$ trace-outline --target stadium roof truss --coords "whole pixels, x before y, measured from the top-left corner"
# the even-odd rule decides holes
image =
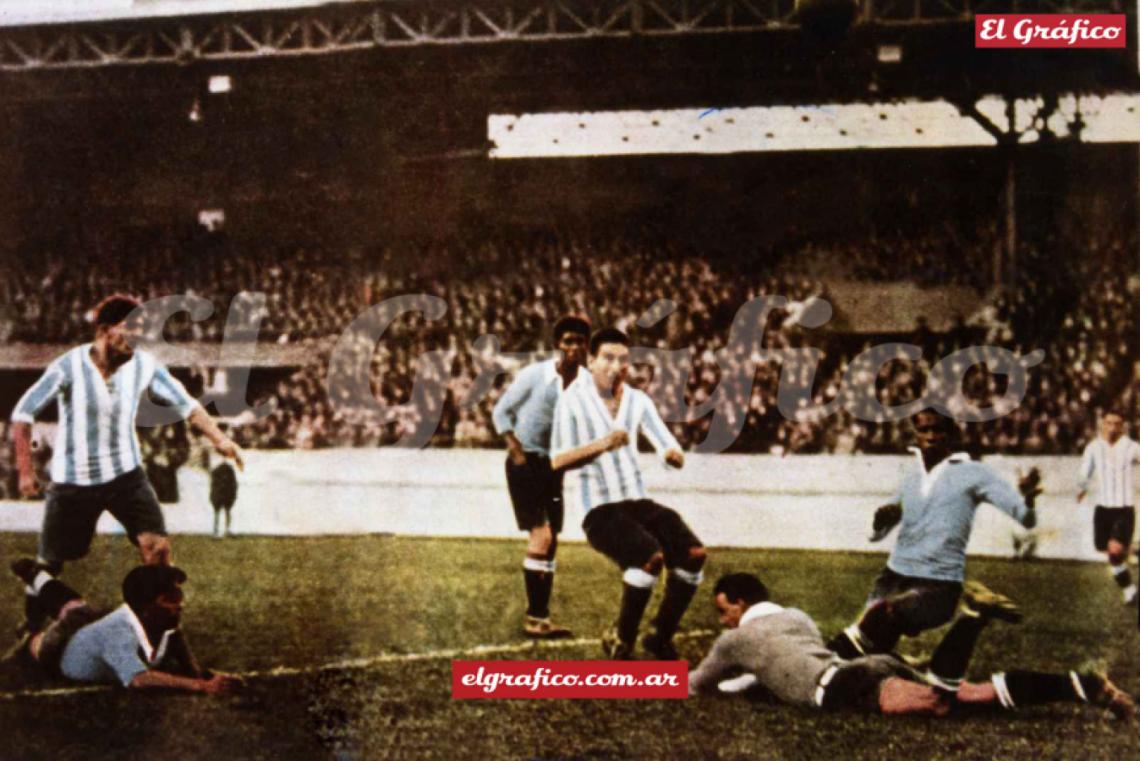
[[[795,27],[795,0],[505,0],[414,2],[403,0],[382,0],[255,12],[0,27],[0,70],[20,71],[148,64],[176,64],[202,60],[252,59],[428,45],[466,45],[505,42],[755,32]],[[1013,11],[1030,12],[1110,11],[1112,0],[861,0],[860,20],[883,26],[966,22],[976,13]]]

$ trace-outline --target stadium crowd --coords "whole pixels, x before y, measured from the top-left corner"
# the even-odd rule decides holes
[[[165,327],[167,341],[220,341],[228,318],[246,338],[311,347],[311,360],[271,388],[272,414],[234,429],[239,443],[250,447],[305,448],[382,445],[408,439],[424,425],[432,445],[497,446],[489,414],[509,375],[489,379],[550,348],[549,327],[561,313],[587,314],[595,326],[615,325],[630,332],[642,357],[636,371],[680,441],[689,448],[705,439],[715,418],[735,435],[734,452],[898,452],[908,440],[905,423],[887,420],[876,405],[899,405],[921,397],[932,364],[955,350],[984,343],[1022,354],[1043,348],[1046,359],[1031,372],[1027,398],[1015,411],[992,422],[964,425],[965,440],[978,452],[1072,453],[1092,433],[1096,410],[1112,403],[1136,409],[1140,390],[1131,359],[1137,352],[1137,306],[1130,296],[1125,244],[1088,243],[1067,272],[1048,272],[1051,259],[1031,247],[1019,253],[1021,279],[976,315],[965,315],[953,331],[935,333],[921,323],[909,335],[869,336],[805,327],[801,320],[809,307],[830,294],[819,276],[979,285],[977,262],[989,260],[992,235],[981,234],[964,257],[939,256],[939,248],[954,243],[945,236],[870,240],[867,245],[815,246],[781,258],[764,251],[700,256],[668,242],[542,240],[484,244],[474,250],[350,251],[333,255],[312,250],[246,252],[220,235],[199,234],[191,243],[195,256],[184,260],[185,241],[169,236],[135,241],[149,256],[129,260],[88,244],[88,262],[46,255],[1,258],[0,341],[71,344],[90,336],[83,311],[109,291],[122,290],[150,298],[171,294],[199,295],[215,304],[215,317],[197,322],[177,315]],[[355,409],[327,383],[332,345],[340,337],[338,363],[368,365],[379,404]],[[766,328],[743,340],[731,330],[739,308],[755,298],[776,295],[789,303],[769,313]],[[442,316],[368,309],[386,298],[425,293],[447,304]],[[856,359],[862,351],[888,340],[919,345],[922,359],[869,365]],[[1004,392],[1004,380],[976,366],[965,378],[966,396],[982,404]],[[763,356],[763,352],[813,349],[819,361],[782,362]],[[779,412],[780,389],[809,389],[786,415]],[[890,269],[889,261],[908,263],[910,270]],[[263,305],[248,292],[265,293]]]

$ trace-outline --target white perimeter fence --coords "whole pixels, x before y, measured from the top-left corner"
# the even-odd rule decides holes
[[[506,491],[502,452],[479,450],[406,450],[384,449],[290,452],[250,451],[233,515],[233,531],[242,534],[295,535],[379,533],[432,536],[519,537]],[[678,509],[707,545],[836,550],[886,550],[893,539],[876,546],[867,541],[874,509],[889,498],[910,458],[906,456],[843,456],[689,455],[683,471],[670,470],[650,455],[642,455],[647,487],[658,501]],[[1092,501],[1075,505],[1077,457],[989,457],[985,461],[1013,481],[1017,470],[1037,465],[1043,474],[1045,493],[1038,501],[1037,555],[1047,558],[1097,559],[1091,540]],[[181,503],[164,508],[171,533],[210,533],[213,517],[208,500],[208,478],[203,471],[184,468],[180,471]],[[978,510],[970,553],[1012,556],[1014,538],[1026,532],[993,506],[982,506]],[[41,522],[42,503],[0,502],[0,531],[37,531]],[[582,540],[574,477],[567,478],[566,540]],[[122,531],[107,513],[98,525],[103,532]]]

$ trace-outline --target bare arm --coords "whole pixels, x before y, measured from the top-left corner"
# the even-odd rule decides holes
[[[23,422],[13,422],[12,427],[12,438],[14,446],[16,463],[19,479],[19,491],[22,496],[30,498],[37,496],[39,492],[39,487],[35,479],[34,469],[31,452],[32,430],[32,424]]]
[[[190,414],[189,419],[190,425],[209,439],[218,453],[224,457],[234,461],[239,470],[243,470],[244,466],[240,448],[227,436],[221,430],[213,419],[200,404],[196,404]]]
[[[225,694],[234,692],[243,685],[241,678],[219,673],[215,673],[210,679],[200,679],[176,675],[154,670],[147,670],[136,675],[131,681],[128,686],[133,689],[173,689],[191,692],[201,692],[209,694]]]

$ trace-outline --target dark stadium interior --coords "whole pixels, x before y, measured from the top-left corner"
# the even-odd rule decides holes
[[[1136,354],[1136,309],[1127,295],[1137,239],[1136,146],[1047,143],[1021,147],[495,161],[487,158],[487,113],[539,110],[818,103],[938,95],[967,102],[988,92],[1107,91],[1135,77],[1128,51],[1084,51],[1065,57],[1036,50],[1009,66],[974,55],[968,67],[954,51],[970,42],[971,23],[863,25],[831,48],[786,27],[762,32],[413,47],[321,56],[4,73],[0,230],[4,241],[0,339],[9,344],[65,345],[88,334],[82,311],[114,287],[154,296],[192,291],[215,302],[215,317],[193,325],[176,317],[166,332],[168,340],[217,342],[233,295],[245,289],[268,293],[261,343],[313,346],[309,362],[254,371],[249,398],[278,400],[275,415],[238,431],[246,444],[271,447],[373,445],[394,441],[423,413],[410,389],[420,351],[450,348],[445,407],[436,445],[495,446],[487,415],[494,396],[472,407],[461,403],[475,371],[468,346],[483,333],[497,334],[505,351],[545,350],[550,317],[571,308],[588,311],[597,324],[635,320],[657,297],[673,298],[683,309],[665,332],[634,335],[648,346],[694,347],[697,357],[686,398],[694,405],[709,395],[724,371],[701,353],[724,344],[735,309],[759,293],[834,300],[836,323],[816,334],[769,326],[765,346],[808,345],[825,349],[815,399],[832,399],[852,357],[873,341],[906,339],[924,346],[923,364],[889,363],[876,380],[880,398],[897,404],[917,394],[928,365],[949,350],[981,339],[1018,351],[1047,350],[1028,399],[1015,413],[971,431],[971,444],[981,451],[1071,452],[1105,403],[1140,404],[1129,358]],[[441,326],[402,320],[389,333],[401,341],[372,357],[375,386],[391,413],[378,420],[360,419],[331,408],[324,387],[329,342],[371,303],[408,291],[446,297],[450,311]],[[754,397],[734,401],[747,423],[736,447],[746,451],[899,451],[906,438],[902,425],[850,418],[783,420],[772,405],[779,369],[761,365]],[[963,287],[975,295],[947,324],[917,324],[921,309],[889,326],[845,308],[844,282],[909,283],[925,288]],[[667,409],[683,443],[697,444],[708,424]],[[1016,177],[1016,251],[1007,251],[1006,173]],[[4,374],[0,407],[9,410],[27,379],[13,364]],[[887,40],[908,50],[903,66],[879,65],[871,51]],[[976,371],[969,392],[979,400],[1001,391],[1001,380]],[[224,209],[225,231],[207,234],[194,220],[202,209]],[[205,85],[212,73],[232,76],[232,92],[211,95]],[[182,368],[201,388],[211,370]]]
[[[234,537],[206,537],[208,446],[182,423],[138,430],[147,477],[164,503],[177,563],[192,575],[186,624],[205,666],[246,677],[243,694],[216,698],[70,684],[0,663],[0,758],[199,758],[952,759],[1140,758],[1140,734],[1096,706],[1061,705],[951,718],[865,716],[725,697],[690,700],[453,700],[454,659],[593,660],[616,603],[618,568],[572,532],[582,515],[568,510],[551,610],[578,638],[552,643],[521,641],[520,540],[510,534],[500,452],[394,450],[428,424],[430,449],[502,448],[490,415],[512,375],[482,385],[488,368],[504,368],[488,345],[525,363],[551,348],[551,324],[568,311],[629,330],[638,359],[690,351],[691,363],[637,362],[632,383],[647,390],[690,459],[683,470],[649,474],[689,518],[721,525],[699,590],[678,637],[682,657],[696,665],[719,630],[713,583],[725,572],[760,572],[777,603],[799,606],[829,635],[855,621],[887,546],[865,537],[875,505],[894,485],[878,475],[898,465],[913,435],[906,421],[885,420],[858,390],[884,406],[919,399],[938,360],[983,344],[1023,355],[1042,349],[1022,404],[993,422],[962,424],[963,447],[1006,475],[1039,462],[1047,482],[1038,532],[1025,533],[986,506],[994,556],[970,543],[970,577],[1014,597],[1026,616],[1019,627],[996,622],[979,642],[969,677],[1015,668],[1103,670],[1134,695],[1140,683],[1135,608],[1123,608],[1102,563],[1047,548],[1083,542],[1069,485],[1102,411],[1120,409],[1136,437],[1140,396],[1140,143],[1086,143],[1049,134],[1026,145],[1005,133],[994,147],[909,148],[493,159],[488,115],[948,101],[963,110],[986,96],[1040,98],[1037,116],[1049,116],[1059,94],[1139,94],[1136,0],[857,0],[861,19],[842,37],[825,41],[799,28],[795,0],[373,0],[271,10],[0,28],[0,507],[8,512],[0,546],[5,562],[38,551],[24,520],[41,506],[19,496],[10,413],[50,360],[93,333],[85,312],[109,292],[198,295],[216,307],[204,321],[177,314],[165,324],[163,361],[244,449],[329,451],[246,452]],[[974,50],[974,13],[1013,11],[1126,13],[1129,43],[1124,50]],[[115,601],[135,549],[101,527],[87,558],[67,565],[66,579],[96,602]],[[344,331],[373,305],[409,293],[443,298],[444,316],[400,315],[376,342]],[[329,389],[330,365],[364,367],[380,410],[350,406]],[[775,294],[789,302],[769,315],[760,339],[729,341],[742,305]],[[257,338],[246,388],[220,349],[231,317],[241,338]],[[975,365],[964,377],[964,396],[983,407],[1007,390],[1007,378]],[[737,436],[732,458],[700,454],[716,416],[690,414],[709,402]],[[37,479],[45,483],[56,409],[49,404],[33,428]],[[868,367],[860,353],[888,341],[918,345],[923,358]],[[2,637],[25,615],[24,585],[0,584]],[[819,367],[757,359],[762,351],[820,350]],[[781,383],[810,387],[794,415],[780,413]],[[931,631],[898,650],[916,662],[938,644]],[[835,314],[819,328],[800,321],[823,298]],[[520,23],[517,40],[488,30],[505,19]],[[233,413],[248,404],[272,404],[267,417]],[[213,75],[231,77],[231,92],[209,92]],[[224,224],[207,230],[201,212],[224,212]],[[677,311],[643,328],[665,299]],[[901,61],[883,61],[880,46],[898,46]]]

